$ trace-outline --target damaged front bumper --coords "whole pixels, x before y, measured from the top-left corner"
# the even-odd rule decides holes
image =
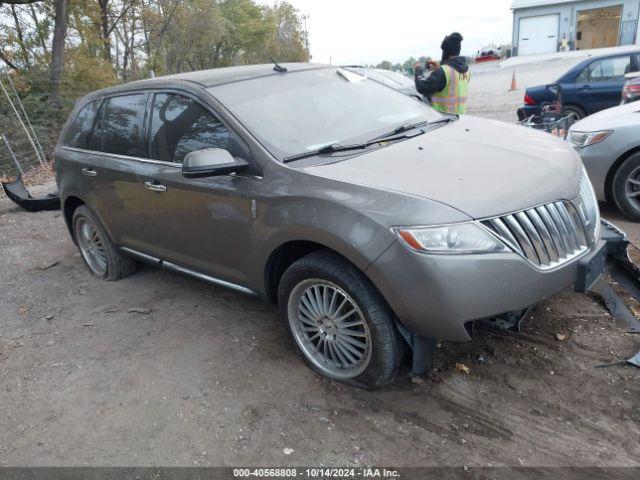
[[[519,254],[511,252],[487,254],[427,255],[409,250],[399,242],[391,246],[367,269],[366,273],[386,299],[402,325],[414,335],[451,341],[466,341],[470,339],[469,324],[474,321],[494,317],[507,312],[522,310],[573,285],[579,291],[585,292],[594,285],[605,270],[607,243],[601,238],[582,255],[555,268],[545,270],[536,268]]]
[[[21,207],[30,212],[45,211],[60,210],[61,206],[59,195],[56,193],[50,194],[42,198],[34,198],[27,190],[22,181],[21,175],[18,175],[15,181],[6,183],[2,182],[3,189],[8,198]]]

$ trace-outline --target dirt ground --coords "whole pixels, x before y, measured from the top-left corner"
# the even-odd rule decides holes
[[[594,367],[628,358],[640,350],[640,336],[627,333],[605,310],[596,297],[565,291],[539,304],[518,335],[479,330],[472,343],[440,345],[430,377],[420,384],[409,382],[405,371],[392,387],[372,393],[323,380],[303,365],[272,306],[159,269],[143,267],[133,276],[118,282],[101,282],[90,275],[70,239],[59,212],[25,213],[5,198],[0,198],[0,242],[3,254],[0,273],[0,465],[40,465],[245,465],[542,466],[640,466],[640,369],[630,366]],[[626,228],[632,240],[640,241],[640,227],[620,220],[615,210],[604,208],[603,213]],[[505,78],[505,71],[486,77],[487,92]],[[486,114],[499,119],[514,112],[504,105]],[[471,369],[468,375],[454,372],[455,363],[463,363]]]

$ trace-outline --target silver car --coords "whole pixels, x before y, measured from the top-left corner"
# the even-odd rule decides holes
[[[64,215],[70,232],[92,274],[113,281],[134,273],[137,262],[144,262],[277,303],[292,340],[310,366],[326,377],[366,387],[377,387],[392,381],[408,346],[415,347],[423,338],[466,341],[472,321],[524,308],[577,282],[583,283],[591,261],[601,252],[597,203],[578,156],[568,144],[551,136],[472,117],[446,118],[424,104],[352,72],[324,65],[292,64],[237,67],[182,74],[136,82],[94,92],[77,102],[55,150],[56,170]]]
[[[423,102],[423,96],[416,90],[414,79],[397,72],[382,69],[368,68],[357,66],[345,66],[344,69],[364,76],[371,80],[382,84],[401,92],[418,100]]]
[[[572,125],[567,139],[576,149],[580,155],[595,189],[598,200],[615,203],[626,216],[636,221],[640,221],[640,102],[633,102],[596,113]]]

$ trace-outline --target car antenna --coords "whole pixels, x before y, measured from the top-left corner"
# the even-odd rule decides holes
[[[273,70],[278,72],[280,73],[284,73],[288,71],[287,68],[280,65],[278,63],[271,55],[269,58],[275,66],[274,66]]]

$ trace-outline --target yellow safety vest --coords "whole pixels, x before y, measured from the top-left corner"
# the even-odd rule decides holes
[[[462,114],[466,113],[466,104],[470,75],[469,71],[462,73],[459,72],[449,65],[442,65],[441,67],[445,74],[446,80],[446,84],[443,90],[432,95],[431,106],[435,109],[441,112],[448,113]]]

